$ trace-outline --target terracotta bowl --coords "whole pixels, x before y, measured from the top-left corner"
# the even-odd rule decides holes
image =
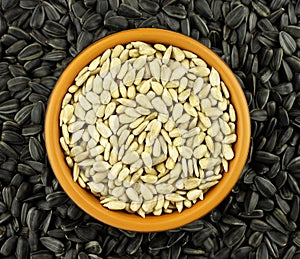
[[[231,70],[219,57],[206,47],[191,38],[175,32],[159,29],[154,29],[137,29],[129,30],[113,34],[102,39],[93,44],[80,53],[69,65],[61,75],[51,95],[48,105],[45,123],[45,137],[47,153],[53,170],[58,180],[62,187],[72,200],[82,209],[87,213],[96,219],[102,222],[115,227],[134,231],[145,232],[162,231],[177,228],[193,221],[205,215],[217,206],[221,201],[225,199],[236,183],[239,177],[247,159],[250,141],[250,120],[248,106],[243,92],[239,84]],[[234,146],[235,158],[229,162],[229,171],[223,175],[219,183],[205,194],[203,201],[199,201],[189,209],[185,209],[180,213],[176,212],[159,216],[148,216],[144,219],[137,215],[119,211],[112,211],[107,209],[101,205],[98,198],[94,196],[86,190],[81,188],[78,183],[72,181],[72,173],[65,161],[65,157],[59,142],[60,133],[59,122],[59,116],[62,100],[67,91],[68,87],[73,83],[74,79],[81,69],[88,64],[95,58],[103,53],[106,49],[111,48],[118,44],[126,44],[133,41],[144,41],[150,43],[161,43],[167,45],[173,45],[193,52],[206,61],[209,66],[213,66],[219,73],[222,79],[227,86],[231,96],[231,101],[235,108],[237,117],[236,127],[237,141]]]

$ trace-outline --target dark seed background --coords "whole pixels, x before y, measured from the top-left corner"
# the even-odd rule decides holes
[[[57,258],[144,258],[261,258],[300,259],[300,72],[300,0],[237,0],[231,1],[209,0],[50,0],[0,0],[0,204],[0,258],[40,259]],[[181,228],[165,232],[143,234],[114,228],[96,221],[76,206],[62,190],[49,165],[44,143],[43,126],[47,101],[56,82],[63,70],[78,53],[93,42],[117,31],[139,27],[151,27],[169,29],[192,37],[210,48],[222,58],[234,71],[245,93],[251,113],[252,137],[249,158],[238,183],[227,198],[207,216]]]

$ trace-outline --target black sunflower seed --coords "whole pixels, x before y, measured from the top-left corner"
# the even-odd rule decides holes
[[[66,259],[70,259],[75,258],[77,257],[77,253],[76,249],[71,249],[67,251],[64,258]]]
[[[33,105],[31,104],[26,106],[25,106],[17,112],[14,118],[15,122],[19,124],[20,125],[24,124],[30,117],[31,112]]]
[[[286,245],[288,240],[288,236],[287,235],[277,231],[270,231],[265,233],[267,234],[267,235],[270,239],[271,240],[276,244],[281,247],[285,246]]]
[[[56,49],[60,50],[64,50],[66,49],[68,44],[66,40],[62,38],[52,38],[46,41],[46,43],[50,46]]]
[[[98,0],[96,4],[96,11],[102,15],[103,15],[107,12],[109,7],[108,2],[109,1],[103,0]]]
[[[41,132],[43,128],[42,125],[27,125],[29,126],[24,126],[22,129],[22,134],[24,137],[29,136],[33,136]]]
[[[20,201],[24,200],[25,199],[29,196],[31,195],[32,188],[31,184],[30,184],[27,182],[23,182],[19,187],[16,194],[16,199]]]
[[[35,59],[41,56],[42,56],[43,52],[41,45],[37,43],[33,43],[33,44],[26,46],[18,55],[18,59],[21,61],[26,61]]]
[[[2,202],[0,202],[0,213],[2,213],[6,211],[7,209],[6,205]]]
[[[290,25],[286,26],[284,30],[291,36],[296,38],[300,38],[300,26],[293,25]]]
[[[265,243],[261,243],[261,245],[257,248],[256,253],[256,258],[269,258],[268,250],[266,245]]]
[[[300,58],[294,55],[293,56],[287,57],[285,59],[286,61],[289,65],[291,69],[297,73],[300,73]]]
[[[223,1],[214,1],[212,2],[211,3],[211,9],[213,14],[213,18],[217,20],[220,19],[221,19],[222,15],[222,7]]]
[[[187,13],[184,7],[183,6],[179,6],[167,5],[168,6],[164,6],[162,9],[165,13],[171,17],[179,19],[183,19],[186,18]]]
[[[46,200],[49,204],[50,207],[58,206],[63,204],[68,200],[68,196],[63,192],[62,191],[58,191],[56,192],[55,192],[47,194],[46,199]]]
[[[93,13],[95,14],[90,15],[84,22],[82,26],[83,29],[85,30],[92,31],[100,27],[102,21],[102,17],[97,13]]]
[[[240,25],[241,25],[246,16],[248,11],[246,7],[243,5],[241,4],[237,6],[228,13],[225,18],[225,22],[230,28],[235,29]]]
[[[31,156],[33,160],[38,161],[43,159],[44,155],[44,150],[40,142],[35,138],[34,137],[30,137],[29,142],[29,151]]]
[[[296,43],[294,39],[293,39],[291,35],[290,35],[286,32],[285,31],[281,31],[279,34],[279,42],[285,54],[289,56],[293,54],[296,50]]]
[[[15,112],[19,110],[19,101],[16,99],[12,99],[8,100],[2,103],[0,107],[0,114],[10,114]]]
[[[11,181],[13,177],[13,173],[9,171],[4,169],[0,169],[0,179],[3,183],[7,183],[7,184]]]
[[[24,139],[21,135],[14,131],[10,131],[6,130],[8,131],[3,131],[1,135],[1,140],[8,143],[15,144],[22,144],[24,143]]]
[[[253,247],[257,247],[261,244],[263,237],[263,233],[261,232],[256,231],[258,232],[253,232],[249,238],[248,241],[249,245],[251,245]]]
[[[1,6],[4,11],[14,7],[18,4],[18,1],[15,0],[11,1],[7,0],[3,0],[1,4]]]
[[[279,124],[281,124],[283,126],[288,126],[290,121],[289,118],[288,112],[287,112],[285,108],[281,107],[280,106],[278,112]]]
[[[245,42],[246,37],[247,33],[247,27],[246,23],[242,23],[237,29],[236,32],[237,30],[237,42],[238,46],[242,46]]]
[[[268,232],[273,229],[272,228],[270,225],[263,221],[258,219],[255,219],[251,220],[250,224],[250,228],[255,231],[266,232]]]
[[[85,8],[83,4],[83,3],[78,1],[78,2],[73,3],[71,7],[72,11],[77,18],[81,18],[85,12],[86,9]]]
[[[215,258],[218,259],[220,259],[226,257],[224,258],[229,258],[231,250],[230,248],[226,247],[225,247],[221,249],[215,254]]]
[[[167,246],[170,247],[174,245],[180,241],[185,235],[185,233],[183,232],[179,232],[172,234],[168,242]]]
[[[282,146],[288,142],[292,135],[294,131],[293,127],[288,127],[284,133],[279,140],[279,146]]]
[[[241,239],[242,239],[244,235],[246,230],[246,226],[241,226],[237,227],[232,227],[229,231],[225,233],[224,238],[224,242],[228,247],[232,247],[239,243]]]
[[[138,18],[142,16],[142,13],[137,9],[130,5],[125,3],[121,3],[118,9],[118,13],[119,15],[124,16],[130,18]]]
[[[45,110],[43,102],[39,101],[38,102],[34,104],[32,109],[31,112],[31,120],[33,123],[38,125],[38,124],[42,123],[43,117]]]
[[[298,169],[299,171],[300,165],[300,156],[296,156],[298,157],[295,157],[291,160],[287,166],[287,169],[293,172],[294,171]]]
[[[8,238],[3,244],[1,248],[0,253],[5,256],[8,256],[14,253],[16,246],[18,238],[16,236],[12,236]]]
[[[50,89],[43,85],[39,83],[33,82],[29,82],[28,84],[32,90],[36,93],[46,96],[48,96],[50,93]],[[33,71],[36,75],[43,76],[49,75],[48,74],[48,69],[47,69],[44,67],[39,67]]]
[[[2,103],[7,100],[11,98],[9,97],[11,96],[9,91],[1,91],[0,94],[0,99],[1,103]]]
[[[10,74],[14,77],[23,76],[27,76],[27,74],[25,70],[22,65],[18,64],[14,65],[10,65],[8,69],[9,69]]]
[[[35,39],[37,42],[38,43],[45,46],[46,45],[47,37],[38,30],[35,29],[30,32],[31,37]]]
[[[113,17],[108,17],[108,18],[104,20],[104,25],[113,29],[118,30],[126,29],[128,27],[128,23],[127,19],[123,16],[111,16]]]
[[[157,250],[161,250],[167,247],[168,237],[164,234],[162,233],[157,236],[156,237],[156,238],[151,240],[149,245],[149,249],[151,249],[153,251]]]
[[[287,172],[283,170],[280,170],[277,174],[274,179],[274,183],[279,190],[286,182],[287,180]]]
[[[52,237],[60,239],[64,237],[65,233],[62,229],[52,229],[54,230],[50,230],[47,232],[47,236],[48,234],[51,238]]]
[[[267,31],[273,31],[274,29],[273,25],[272,24],[269,19],[265,18],[261,19],[260,19],[257,24],[258,27],[262,32]]]
[[[70,205],[70,206],[67,211],[67,214],[70,219],[76,220],[80,218],[82,214],[82,211],[74,204]]]
[[[39,247],[39,240],[38,233],[34,231],[29,231],[28,239],[29,247],[30,247],[30,251],[33,252],[37,251]]]
[[[277,120],[276,117],[274,117],[269,121],[268,126],[266,132],[266,136],[268,136],[268,137],[272,135],[275,129],[277,124]],[[265,150],[268,151],[269,151],[269,149]]]
[[[46,250],[38,250],[40,251],[35,251],[31,253],[30,254],[30,255],[32,259],[37,259],[41,258],[46,259],[51,259],[53,258],[53,254],[51,253]]]
[[[35,0],[31,1],[21,0],[20,3],[20,7],[23,7],[21,8],[31,10],[35,8],[35,7],[38,3],[39,2]]]
[[[17,243],[16,250],[16,254],[18,258],[27,258],[29,255],[29,247],[27,239],[23,238],[24,237],[19,237]]]
[[[236,45],[233,45],[231,52],[231,65],[232,69],[238,69],[239,67],[239,56],[238,49]]]
[[[14,42],[10,47],[6,49],[5,53],[8,55],[15,55],[19,53],[26,45],[27,47],[27,42],[24,40],[21,40]]]
[[[297,245],[299,248],[300,244],[300,233],[298,230],[294,235],[293,239],[293,243]]]
[[[254,160],[260,162],[268,164],[273,164],[279,161],[280,160],[279,156],[277,156],[271,153],[264,151],[260,150],[256,152],[254,156]]]
[[[183,19],[183,21],[182,19],[180,23],[181,31],[182,33],[188,36],[190,36],[191,30],[190,26],[190,22],[189,19]]]
[[[145,0],[143,1],[139,1],[139,4],[138,4],[141,9],[146,12],[150,14],[154,15],[158,13],[159,7],[158,3],[154,2],[156,1]]]
[[[284,7],[282,6],[286,3],[285,2],[284,0],[274,0],[276,1],[272,1],[270,5],[270,9],[272,10],[276,10],[282,7]]]
[[[269,82],[269,81],[272,76],[273,72],[272,70],[267,68],[268,69],[263,69],[261,72],[261,74],[260,79],[261,83],[265,84]]]
[[[75,232],[78,237],[82,240],[85,241],[85,242],[94,240],[97,234],[96,230],[90,227],[79,227],[75,229]]]
[[[288,175],[288,179],[287,180],[289,181],[287,181],[291,191],[296,194],[300,194],[300,189],[298,185],[298,181],[291,175]]]
[[[50,75],[51,71],[48,65],[44,65],[44,66],[39,67],[35,69],[31,72],[33,76],[38,78],[39,77],[45,77]],[[32,89],[34,90],[34,87],[36,87],[36,92],[41,93],[42,91],[46,91],[40,85],[40,84],[33,82],[31,82],[29,83]]]
[[[250,116],[252,120],[262,122],[262,121],[266,121],[267,119],[267,114],[266,110],[260,109],[255,109],[250,112]]]
[[[289,94],[285,99],[283,103],[283,107],[288,111],[290,111],[292,108],[296,99],[296,94],[297,93],[293,92]]]
[[[11,27],[8,27],[7,33],[12,35],[18,39],[28,41],[31,39],[30,35],[25,31],[23,29],[13,26],[9,26]]]
[[[45,13],[49,20],[58,21],[61,17],[61,15],[59,11],[60,11],[57,5],[46,2],[43,2],[44,10],[45,8]]]
[[[192,21],[195,26],[198,30],[202,36],[207,37],[209,32],[209,30],[204,20],[198,15],[193,15],[191,18]]]
[[[180,25],[179,21],[178,21],[175,19],[165,14],[162,14],[164,18],[163,18],[167,26],[171,29],[175,31],[178,31],[180,29]],[[153,20],[154,23],[154,25],[156,21]]]
[[[280,68],[283,56],[283,51],[280,47],[280,49],[275,49],[274,52],[273,59],[272,57],[271,63],[271,67],[275,70],[277,71]]]
[[[35,29],[38,29],[42,27],[44,23],[45,19],[45,10],[43,5],[37,5],[34,10],[31,17],[30,22],[30,26]]]
[[[78,36],[77,43],[77,51],[79,52],[81,51],[85,48],[92,42],[93,36],[92,34],[86,31],[84,31]]]
[[[16,218],[19,217],[20,217],[21,213],[22,204],[15,198],[14,197],[11,207],[11,212],[12,216]]]
[[[270,9],[265,5],[261,2],[259,1],[255,2],[251,1],[252,6],[253,8],[257,13],[258,14],[263,17],[268,17],[270,13]]]
[[[209,19],[212,19],[213,18],[213,14],[211,9],[207,1],[205,0],[201,0],[199,1],[195,1],[195,11],[200,15],[205,17]]]
[[[1,141],[0,142],[0,150],[1,152],[9,157],[16,159],[18,158],[18,155],[16,151],[5,142]]]
[[[49,52],[42,57],[42,60],[54,62],[60,61],[66,58],[66,54],[65,51],[59,50],[54,50],[50,52]]]
[[[241,247],[234,250],[231,256],[233,257],[231,258],[236,258],[236,259],[244,257],[247,257],[252,250],[253,252],[253,248],[249,246],[243,246],[245,247]]]
[[[107,241],[104,251],[106,252],[103,254],[107,255],[111,253],[118,244],[118,240],[113,238],[110,238],[108,242]]]
[[[16,77],[15,77],[7,81],[7,84],[9,91],[14,92],[20,91],[25,89],[30,80],[28,77],[20,76]]]
[[[78,254],[78,258],[81,259],[89,259],[89,257],[85,252],[81,252]]]
[[[267,215],[266,218],[266,222],[275,229],[283,233],[287,232],[286,231],[277,219],[272,215]]]
[[[264,196],[267,197],[273,196],[274,195],[276,191],[276,187],[267,179],[260,176],[258,176],[254,179],[255,185],[260,193]]]
[[[43,27],[43,31],[44,31],[48,34],[54,37],[65,37],[66,32],[66,28],[57,22],[49,20],[46,20],[44,25]]]
[[[26,220],[28,226],[30,231],[32,232],[37,231],[40,227],[41,222],[42,218],[42,214],[40,210],[39,211],[36,207],[32,207],[28,212],[28,214]]]
[[[291,81],[293,77],[293,73],[291,69],[285,60],[283,60],[282,63],[282,68],[284,72],[284,74],[287,80],[290,81]]]
[[[24,68],[27,72],[30,71],[31,71],[39,66],[41,62],[40,59],[36,59],[28,61],[24,64]]]
[[[60,241],[57,239],[50,237],[41,237],[40,240],[43,246],[44,246],[51,251],[57,254],[62,254],[64,252],[65,248],[64,244]]]
[[[0,224],[4,224],[5,223],[11,219],[11,215],[10,212],[5,212],[1,214],[0,217]]]
[[[258,193],[256,192],[250,192],[248,195],[247,199],[245,199],[245,211],[248,213],[252,213],[256,207],[258,203],[259,197]]]
[[[126,249],[126,252],[131,255],[135,254],[139,248],[143,240],[143,236],[142,234],[138,234],[138,236],[137,234],[129,244]]]

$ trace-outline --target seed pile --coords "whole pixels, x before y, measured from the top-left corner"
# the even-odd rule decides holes
[[[0,0],[0,258],[7,258],[127,258],[235,258],[299,258],[300,252],[299,216],[300,208],[299,173],[300,161],[299,134],[300,124],[300,73],[299,32],[300,0],[236,0],[232,1],[210,0],[82,0],[50,0],[46,1]],[[142,234],[113,228],[94,220],[77,207],[65,194],[55,178],[45,154],[43,135],[44,112],[50,92],[63,69],[80,51],[91,43],[116,31],[139,27],[153,27],[169,29],[188,35],[214,50],[233,69],[243,88],[251,111],[252,131],[252,140],[248,163],[238,183],[225,201],[205,217],[181,228],[166,232]]]
[[[211,187],[218,183],[224,169],[228,172],[228,162],[235,156],[231,145],[236,141],[235,126],[236,117],[234,108],[229,99],[229,93],[215,68],[208,68],[206,63],[194,54],[176,47],[159,44],[152,45],[142,42],[131,42],[125,46],[119,45],[106,51],[81,70],[62,101],[62,109],[60,115],[60,125],[62,130],[61,145],[65,152],[67,161],[73,169],[73,178],[83,187],[89,187],[93,193],[99,196],[102,204],[109,209],[118,210],[126,209],[129,213],[136,212],[143,217],[147,214],[159,215],[172,212],[174,208],[181,212],[184,207],[190,207],[199,199],[203,199],[203,194]]]

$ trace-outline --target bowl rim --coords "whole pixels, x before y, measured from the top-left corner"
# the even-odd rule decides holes
[[[212,51],[197,41],[189,37],[179,33],[163,29],[149,28],[139,28],[118,32],[105,37],[90,45],[75,57],[72,61],[65,69],[59,78],[53,90],[49,99],[46,114],[44,129],[47,154],[53,171],[61,186],[71,199],[82,209],[88,214],[98,220],[106,224],[122,229],[140,232],[145,232],[164,231],[180,227],[204,216],[225,199],[238,180],[245,164],[247,160],[250,144],[251,131],[250,116],[247,102],[241,86],[233,73],[220,57]],[[237,119],[236,124],[237,141],[234,146],[235,158],[229,162],[229,171],[225,173],[218,184],[212,188],[206,193],[203,201],[199,201],[190,208],[184,209],[181,213],[175,212],[158,216],[147,215],[145,219],[137,215],[119,211],[112,211],[100,205],[99,200],[93,195],[84,189],[80,187],[78,183],[73,182],[71,169],[66,164],[65,157],[59,143],[60,132],[59,121],[59,114],[62,100],[69,86],[73,83],[76,76],[81,69],[106,50],[120,44],[124,45],[133,41],[142,41],[150,43],[158,43],[176,46],[182,49],[188,50],[196,54],[201,58],[211,67],[213,66],[219,73],[230,93],[231,103],[234,105]]]

